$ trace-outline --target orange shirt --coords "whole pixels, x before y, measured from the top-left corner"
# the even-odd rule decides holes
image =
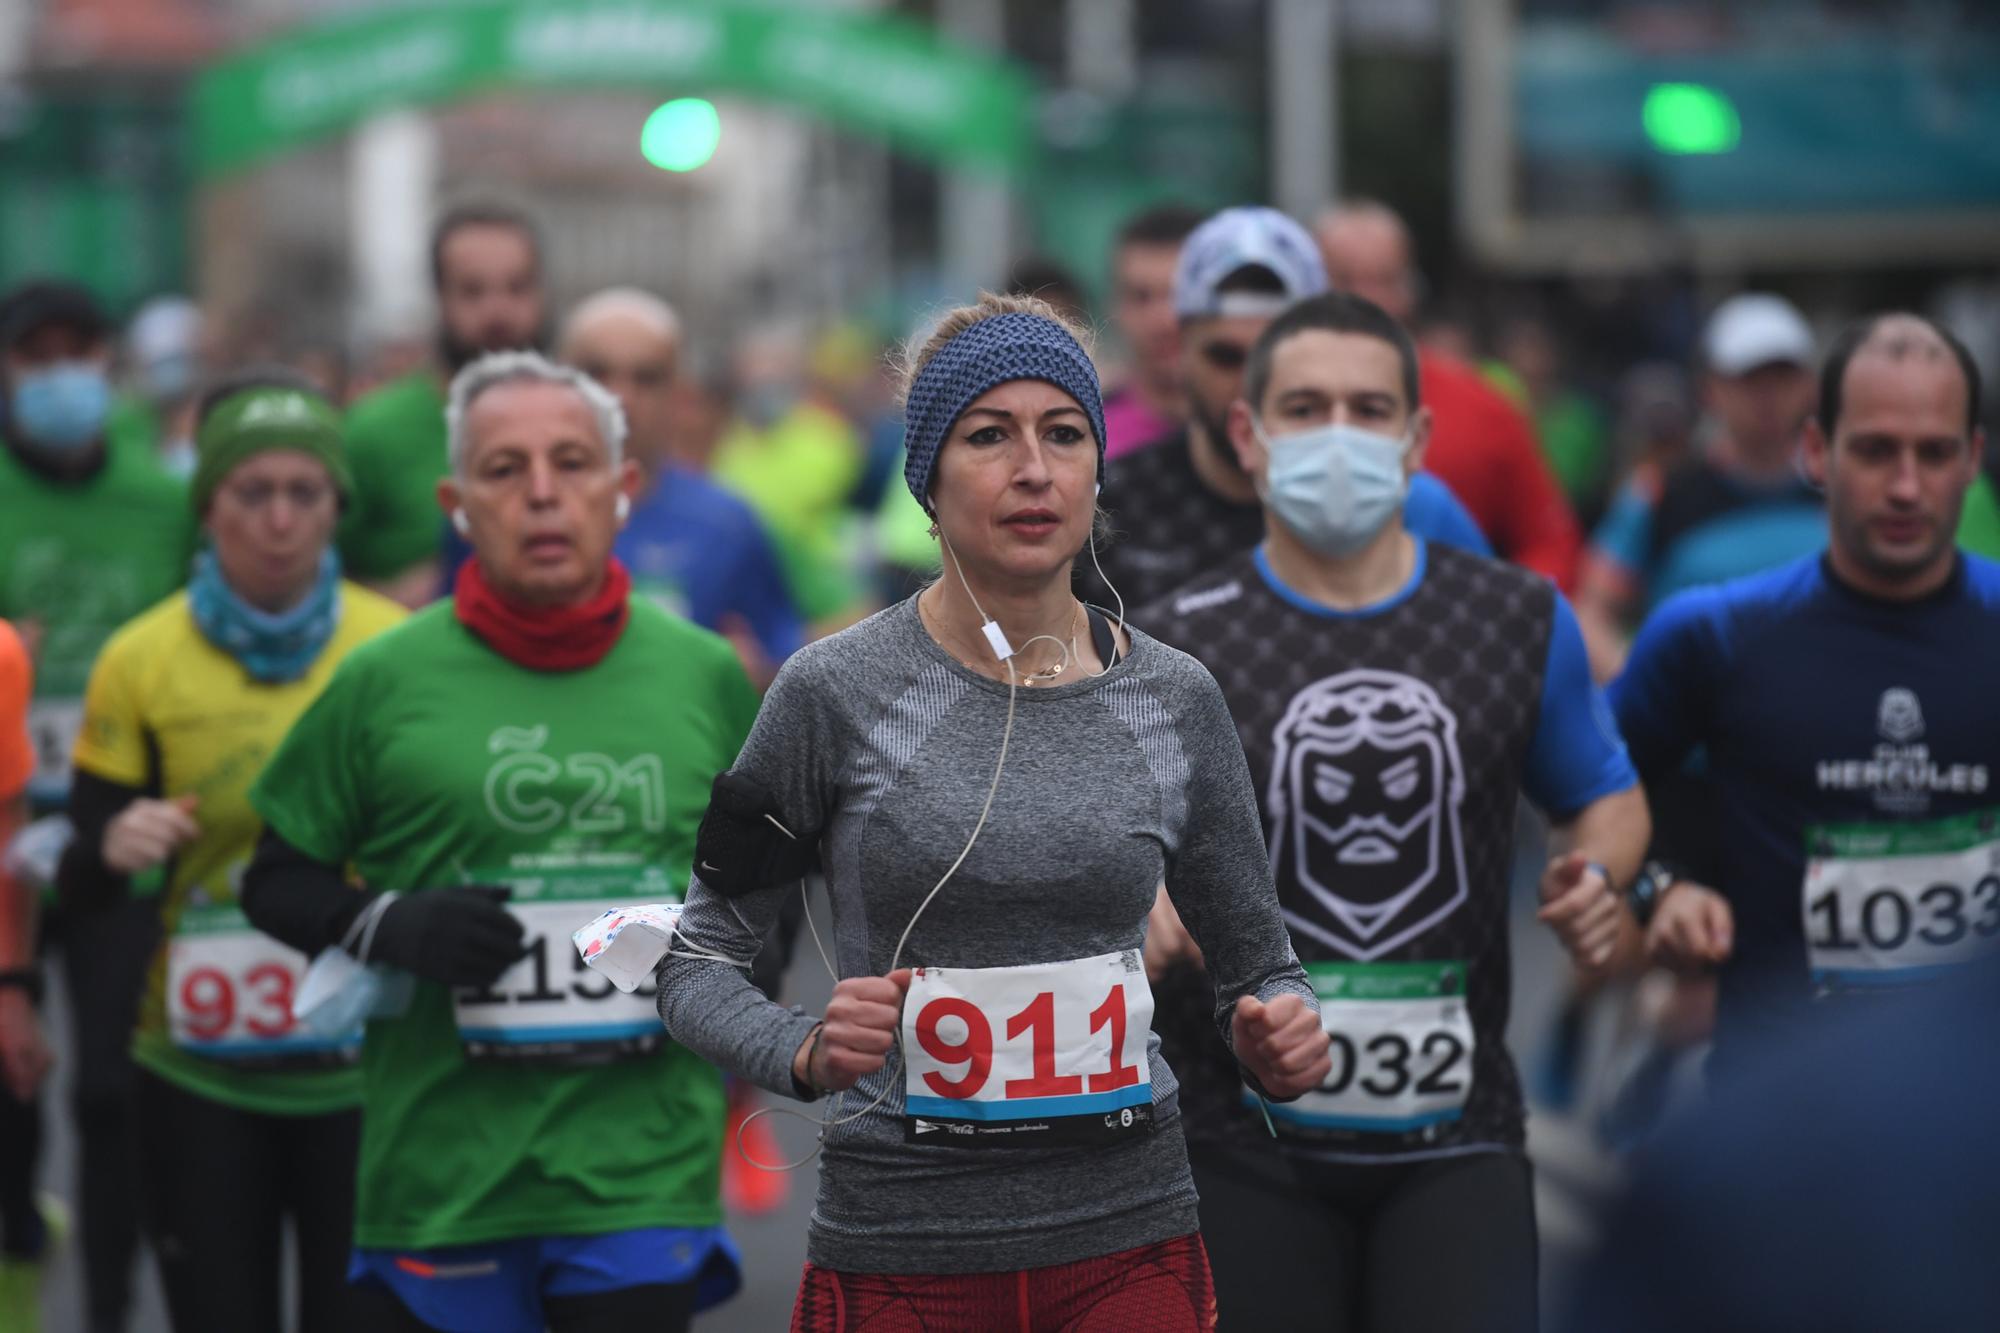
[[[10,800],[23,792],[34,767],[34,757],[27,726],[28,707],[32,689],[32,671],[25,646],[12,626],[0,618],[0,801]]]

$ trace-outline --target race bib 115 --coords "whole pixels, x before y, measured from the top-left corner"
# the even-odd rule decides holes
[[[571,943],[573,933],[612,908],[641,899],[679,898],[679,893],[658,868],[630,866],[602,869],[562,865],[537,876],[524,876],[518,871],[474,877],[485,883],[509,883],[515,892],[506,909],[522,922],[527,953],[488,987],[461,989],[454,994],[455,1017],[464,1049],[470,1058],[588,1064],[649,1054],[667,1042],[650,981],[627,993],[588,968]]]
[[[902,1033],[905,1064],[905,1137],[908,1142],[970,1147],[1031,1146],[1101,1141],[1153,1128],[1148,1050],[1153,1001],[1136,949],[1065,962],[1002,968],[916,968],[905,1000]]]

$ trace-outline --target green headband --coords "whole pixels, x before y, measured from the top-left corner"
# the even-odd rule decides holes
[[[233,394],[211,409],[196,436],[197,465],[191,481],[191,499],[197,514],[202,513],[223,479],[238,464],[257,453],[272,450],[297,450],[319,459],[327,469],[337,490],[344,496],[352,491],[339,414],[319,396],[289,386],[258,386]]]

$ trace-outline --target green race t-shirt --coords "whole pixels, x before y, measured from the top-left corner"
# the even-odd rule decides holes
[[[1961,548],[1989,559],[2000,560],[2000,505],[1991,476],[1982,472],[1966,496],[1956,537],[1957,543]]]
[[[511,664],[485,646],[441,602],[351,653],[258,779],[251,802],[268,827],[315,859],[350,866],[368,886],[410,893],[456,884],[504,882],[522,903],[569,894],[626,901],[679,897],[714,774],[732,764],[756,712],[756,696],[726,641],[636,599],[621,639],[599,664],[573,673],[540,673]],[[518,1238],[716,1224],[724,1099],[717,1072],[672,1043],[648,1055],[582,1068],[468,1059],[447,986],[419,981],[406,1013],[369,1022],[362,1055],[364,1123],[358,1182],[356,1245],[420,1249]],[[578,966],[568,936],[550,930],[535,986],[603,988]]]
[[[185,581],[196,535],[184,484],[159,466],[140,418],[123,413],[113,418],[105,466],[78,482],[57,481],[23,463],[11,449],[0,448],[0,616],[13,621],[32,645],[36,680],[29,719],[38,764],[28,792],[36,805],[51,808],[66,799],[71,757],[90,669],[102,646],[120,626],[170,594]]]
[[[445,399],[435,373],[426,367],[362,396],[349,410],[346,422],[346,442],[355,490],[340,527],[339,546],[348,575],[363,580],[386,580],[438,555],[444,528],[434,488],[448,468]]]

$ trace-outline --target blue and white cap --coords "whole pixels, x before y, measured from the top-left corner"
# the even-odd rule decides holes
[[[1181,319],[1236,315],[1272,315],[1297,300],[1325,292],[1329,286],[1320,252],[1312,236],[1299,224],[1278,210],[1258,205],[1229,208],[1211,217],[1187,237],[1180,250],[1172,293],[1176,315]],[[1285,288],[1283,297],[1251,293],[1218,294],[1217,288],[1238,269],[1255,265],[1271,271]]]

